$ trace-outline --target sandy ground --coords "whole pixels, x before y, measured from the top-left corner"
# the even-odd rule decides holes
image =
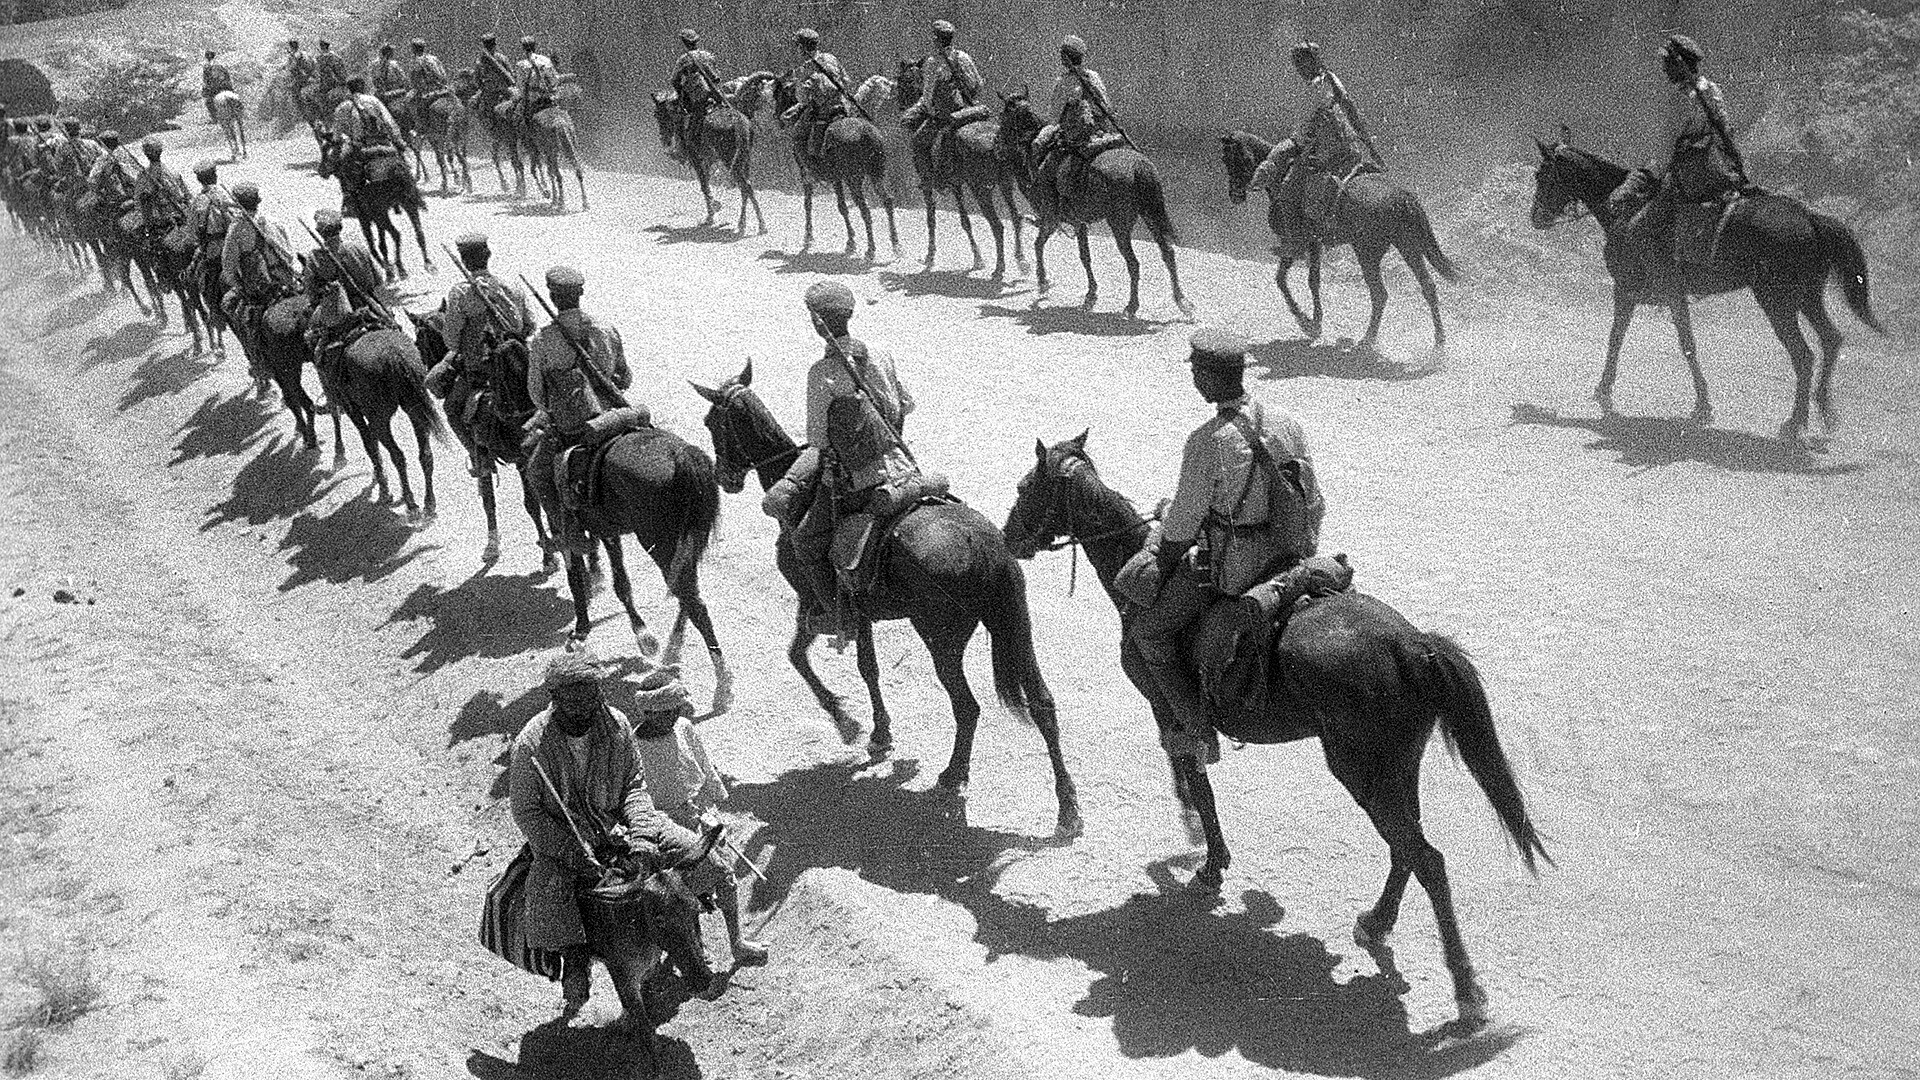
[[[1177,889],[1198,858],[1176,817],[1146,709],[1116,668],[1116,619],[1084,568],[1073,596],[1064,552],[1029,567],[1041,662],[1056,693],[1090,828],[1070,847],[1045,844],[1054,808],[1038,737],[990,711],[964,812],[928,791],[948,751],[952,722],[923,648],[904,625],[878,631],[899,749],[879,762],[844,746],[782,659],[794,602],[770,564],[771,526],[748,497],[731,497],[703,581],[741,685],[737,708],[702,725],[770,882],[753,899],[776,957],[664,1025],[673,1076],[1064,1076],[1913,1077],[1920,1012],[1903,988],[1916,958],[1916,650],[1914,340],[1854,334],[1838,383],[1846,424],[1824,455],[1789,454],[1769,437],[1789,404],[1786,360],[1740,298],[1706,303],[1698,314],[1720,420],[1704,431],[1683,424],[1690,396],[1666,326],[1651,315],[1631,338],[1614,422],[1585,402],[1605,331],[1602,313],[1455,288],[1445,298],[1455,344],[1446,368],[1417,378],[1426,320],[1401,271],[1379,366],[1295,345],[1264,265],[1183,251],[1181,265],[1204,320],[1234,323],[1263,343],[1255,392],[1308,426],[1331,503],[1326,546],[1352,553],[1366,588],[1473,649],[1557,868],[1528,879],[1465,771],[1432,753],[1425,807],[1499,1022],[1474,1039],[1444,1037],[1453,1007],[1424,895],[1412,889],[1386,972],[1347,936],[1385,874],[1385,849],[1308,745],[1229,752],[1215,774],[1236,859],[1219,907]],[[35,864],[10,845],[1,943],[16,952],[60,936],[90,948],[107,990],[102,1007],[49,1037],[40,1069],[51,1076],[628,1076],[632,1056],[590,1027],[549,1026],[557,995],[475,944],[479,895],[519,842],[503,804],[502,750],[543,701],[532,686],[570,617],[504,487],[505,557],[483,567],[479,508],[452,446],[440,452],[441,519],[419,531],[374,500],[357,442],[345,470],[296,449],[285,412],[251,397],[238,360],[220,366],[7,239],[0,262],[0,469],[5,471],[0,619],[9,744],[35,746]],[[1035,310],[1029,284],[969,276],[950,220],[938,272],[918,275],[919,212],[901,214],[908,259],[873,269],[830,255],[800,255],[797,199],[766,195],[772,234],[743,240],[695,228],[697,194],[685,179],[594,173],[593,211],[557,219],[498,199],[435,200],[427,222],[436,241],[472,226],[491,230],[502,269],[536,275],[563,259],[587,271],[589,308],[620,325],[657,421],[698,439],[702,404],[684,380],[716,381],[753,356],[762,393],[792,425],[813,344],[798,298],[812,280],[838,276],[864,300],[855,332],[895,353],[919,400],[918,453],[992,518],[1003,517],[1033,447],[1082,430],[1110,482],[1146,501],[1170,489],[1184,432],[1206,415],[1184,381],[1185,334],[1151,265],[1142,322],[1120,318],[1120,261],[1096,238],[1103,302],[1083,315],[1070,245],[1055,244],[1056,300]],[[276,214],[332,203],[298,140],[265,146],[227,179],[258,178]],[[1365,299],[1348,261],[1331,273],[1332,331],[1355,333]],[[634,645],[602,595],[597,647],[624,654]],[[827,655],[821,669],[860,706],[852,658]],[[453,280],[445,268],[412,281],[421,310]],[[670,618],[655,577],[636,577],[655,624]],[[586,1021],[612,1018],[604,985]]]

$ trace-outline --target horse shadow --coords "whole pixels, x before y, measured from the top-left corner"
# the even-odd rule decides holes
[[[1738,472],[1776,473],[1819,477],[1844,476],[1864,471],[1868,467],[1862,462],[1829,462],[1796,443],[1755,433],[1703,426],[1681,417],[1633,417],[1616,414],[1593,417],[1564,416],[1557,410],[1528,403],[1513,404],[1511,426],[1535,426],[1587,431],[1599,437],[1585,446],[1589,450],[1617,455],[1618,463],[1643,471],[1690,461]]]
[[[75,297],[49,310],[42,321],[39,336],[44,338],[72,330],[90,321],[104,310],[118,302],[118,296],[96,291]],[[98,365],[96,363],[87,363],[84,355],[82,371]]]
[[[178,428],[175,455],[168,465],[178,466],[189,461],[243,453],[265,428],[275,411],[273,406],[248,392],[238,392],[227,396],[211,395]]]
[[[466,1064],[469,1074],[479,1080],[634,1080],[640,1076],[655,1080],[700,1080],[703,1075],[688,1044],[671,1036],[657,1035],[655,1071],[650,1073],[638,1042],[620,1034],[596,1027],[572,1027],[552,1020],[526,1032],[519,1041],[516,1062],[477,1049],[469,1054]]]
[[[924,270],[915,272],[884,271],[879,276],[883,287],[909,298],[930,295],[934,295],[964,300],[994,300],[1031,291],[1031,286],[1014,285],[1004,278],[995,278],[971,271],[947,271]]]
[[[716,223],[679,226],[660,224],[648,227],[646,231],[657,235],[656,243],[667,245],[685,243],[730,243],[743,239],[743,234],[731,226]]]
[[[800,273],[834,275],[856,275],[865,273],[881,264],[857,254],[849,255],[839,251],[816,251],[788,252],[777,249],[769,249],[758,256],[759,260],[777,263],[773,272],[783,274]]]
[[[78,368],[83,373],[111,363],[133,357],[144,352],[160,338],[160,330],[153,322],[137,321],[124,324],[113,331],[93,338],[81,349]]]
[[[1257,365],[1264,377],[1278,379],[1318,376],[1351,380],[1410,381],[1425,378],[1442,370],[1438,364],[1415,365],[1387,359],[1371,347],[1364,347],[1348,341],[1334,343],[1295,338],[1277,340],[1253,346],[1249,352],[1250,366]]]
[[[1172,324],[1174,320],[1154,320],[1128,316],[1121,312],[1099,312],[1076,306],[1060,306],[1036,303],[1023,307],[1012,307],[989,303],[979,305],[980,316],[1007,319],[1026,328],[1029,335],[1044,336],[1057,333],[1069,333],[1100,337],[1138,337],[1152,334]]]
[[[166,355],[151,357],[135,369],[118,405],[118,411],[126,412],[147,401],[182,392],[216,370],[218,364],[204,357],[190,356],[187,348]]]
[[[341,482],[317,467],[318,452],[305,449],[297,437],[276,434],[233,478],[231,497],[210,508],[199,530],[204,533],[227,524],[263,525],[311,505],[333,491]]]
[[[575,209],[556,207],[550,201],[538,200],[528,200],[509,207],[505,211],[505,215],[513,217],[566,217],[579,212]]]
[[[1269,894],[1249,890],[1238,913],[1226,913],[1175,883],[1172,869],[1198,857],[1182,856],[1148,866],[1157,890],[1134,895],[1114,908],[1061,918],[1042,906],[998,895],[995,885],[1007,868],[1057,847],[1051,840],[968,826],[954,798],[905,788],[918,770],[908,762],[878,774],[862,763],[827,763],[761,784],[735,784],[727,807],[765,822],[746,844],[746,855],[763,868],[767,881],[755,888],[750,911],[774,910],[806,870],[844,868],[894,891],[940,896],[970,912],[989,962],[1008,955],[1079,962],[1094,975],[1073,1011],[1109,1022],[1118,1050],[1131,1059],[1166,1059],[1192,1050],[1211,1058],[1231,1050],[1266,1068],[1328,1076],[1447,1076],[1491,1061],[1522,1036],[1516,1029],[1493,1028],[1457,1039],[1448,1025],[1415,1032],[1401,997],[1407,990],[1388,949],[1375,954],[1381,973],[1335,981],[1342,957],[1313,935],[1278,931],[1286,913]]]
[[[303,512],[290,525],[280,545],[294,571],[278,588],[284,593],[321,580],[336,585],[354,581],[376,582],[385,578],[439,546],[432,544],[414,544],[416,532],[394,508],[365,497],[349,500],[325,515]]]
[[[491,574],[484,568],[451,589],[435,583],[421,583],[393,610],[384,626],[421,622],[426,628],[420,639],[402,654],[404,659],[415,660],[415,672],[431,674],[459,660],[471,657],[501,659],[548,647],[570,623],[573,614],[571,601],[549,588],[539,587],[549,578],[543,571],[519,576]]]

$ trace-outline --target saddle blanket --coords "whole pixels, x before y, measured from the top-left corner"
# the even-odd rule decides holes
[[[881,557],[896,526],[918,507],[958,501],[950,493],[950,485],[945,477],[937,475],[918,475],[875,488],[862,511],[850,514],[836,524],[830,554],[841,589],[856,599],[873,593],[878,578]]]

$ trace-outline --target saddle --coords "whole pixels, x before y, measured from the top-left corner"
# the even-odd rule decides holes
[[[1239,596],[1217,600],[1189,633],[1187,655],[1193,658],[1198,682],[1209,703],[1216,727],[1231,738],[1249,742],[1247,724],[1257,722],[1259,742],[1284,742],[1311,736],[1316,731],[1303,722],[1295,721],[1275,729],[1268,715],[1274,663],[1288,621],[1298,612],[1329,597],[1350,592],[1353,573],[1344,554],[1329,558],[1311,558],[1298,564],[1310,568],[1304,596],[1288,579],[1294,568],[1281,571]]]
[[[653,439],[664,433],[651,426],[650,415],[644,407],[608,409],[589,420],[587,431],[571,446],[554,456],[557,486],[570,511],[577,512],[580,507],[597,505],[600,500],[602,464],[615,446],[629,438]]]
[[[1678,202],[1674,204],[1673,223],[1673,259],[1678,264],[1703,268],[1713,268],[1718,258],[1720,241],[1729,222],[1750,201],[1745,195],[1734,198],[1709,202]]]
[[[941,475],[918,474],[911,477],[881,485],[871,490],[863,508],[844,517],[835,524],[830,557],[842,592],[854,600],[865,598],[875,591],[884,552],[896,529],[909,514],[920,507],[959,502],[950,492],[949,482]]]

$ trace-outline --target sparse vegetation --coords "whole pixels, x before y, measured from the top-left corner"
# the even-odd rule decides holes
[[[39,1064],[41,1051],[45,1036],[44,1028],[34,1023],[16,1023],[0,1035],[0,1068],[9,1076],[24,1076],[35,1070]]]
[[[65,1026],[98,1007],[103,995],[101,984],[88,952],[80,946],[71,944],[27,955],[22,964],[18,980],[39,993],[40,1003],[33,1014],[43,1026],[56,1028]]]
[[[102,129],[115,129],[128,142],[169,126],[188,104],[197,99],[197,91],[188,89],[186,77],[192,61],[162,49],[142,46],[127,58],[97,56],[76,60],[78,93],[65,103],[65,111]]]

